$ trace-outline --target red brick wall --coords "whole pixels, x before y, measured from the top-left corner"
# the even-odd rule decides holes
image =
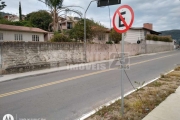
[[[153,24],[149,23],[144,23],[143,27],[144,25],[144,29],[145,28],[152,30],[153,30]]]

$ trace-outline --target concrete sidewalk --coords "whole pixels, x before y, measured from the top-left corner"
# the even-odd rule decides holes
[[[180,86],[176,91],[176,92],[172,94],[164,101],[157,107],[144,118],[143,120],[180,120]]]

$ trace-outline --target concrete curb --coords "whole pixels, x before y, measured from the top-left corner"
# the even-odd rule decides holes
[[[102,105],[99,107],[93,110],[88,113],[81,116],[80,118],[74,120],[83,120],[89,117],[94,114],[99,110],[103,108],[105,105],[107,107],[116,102],[116,101],[121,99],[121,96],[117,98],[108,102],[109,103],[104,103],[106,104]],[[160,78],[162,77],[160,76],[144,84],[143,86],[139,87],[138,88],[138,89],[142,88],[155,81],[159,79]],[[124,97],[125,97],[131,94],[137,90],[133,90],[129,92],[124,95]],[[174,71],[174,69],[164,74],[165,75],[166,75]]]

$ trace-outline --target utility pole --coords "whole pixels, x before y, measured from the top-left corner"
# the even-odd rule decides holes
[[[84,54],[85,58],[85,62],[87,62],[87,49],[86,51],[87,45],[87,41],[86,28],[86,14],[92,2],[99,1],[97,0],[92,0],[89,4],[86,10],[85,9],[84,18],[84,50],[85,56]]]

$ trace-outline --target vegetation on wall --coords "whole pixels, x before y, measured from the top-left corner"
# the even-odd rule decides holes
[[[180,44],[180,30],[176,29],[178,30],[171,30],[161,31],[162,35],[171,35],[173,37],[171,38],[177,40],[178,41],[176,42]]]
[[[172,42],[172,38],[171,37],[163,36],[159,36],[155,35],[147,34],[146,39],[147,40],[159,41],[166,42]]]
[[[118,44],[121,40],[122,38],[122,34],[121,34],[117,32],[113,29],[112,29],[110,33],[110,38],[113,42],[114,40],[114,43]]]
[[[105,43],[107,44],[113,44],[113,42],[112,41],[108,41],[108,42]]]
[[[72,40],[70,38],[63,34],[61,34],[57,32],[55,32],[53,38],[52,37],[51,42],[72,42]]]

